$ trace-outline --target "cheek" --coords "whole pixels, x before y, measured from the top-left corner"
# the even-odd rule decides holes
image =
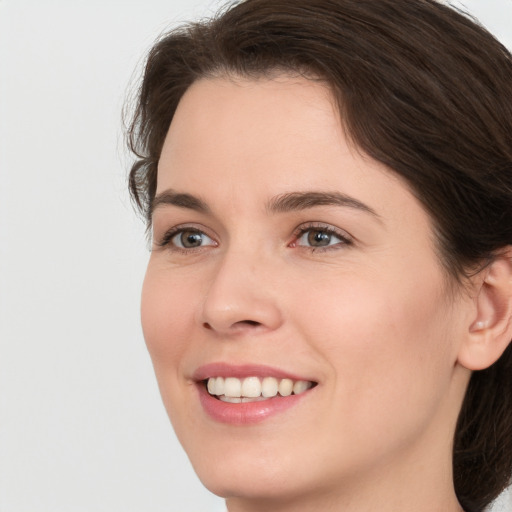
[[[318,352],[328,358],[332,374],[337,382],[334,400],[346,406],[346,414],[360,414],[360,421],[373,421],[377,418],[393,420],[397,413],[416,415],[419,410],[431,411],[448,385],[455,360],[448,318],[441,294],[442,279],[432,272],[427,280],[414,275],[404,275],[402,281],[390,283],[381,277],[369,275],[367,279],[343,279],[343,286],[317,287],[318,293],[311,297],[307,320],[303,327]]]
[[[150,265],[146,273],[142,290],[141,307],[141,318],[144,337],[158,377],[160,368],[178,365],[191,333],[193,302],[196,294],[191,286],[184,287],[171,278],[166,277],[166,273],[156,271]]]
[[[153,365],[161,396],[169,417],[177,432],[181,424],[187,424],[194,419],[190,417],[191,413],[183,380],[183,364],[185,356],[191,345],[193,332],[193,312],[196,305],[198,293],[190,285],[190,281],[185,286],[171,277],[169,272],[161,272],[150,265],[146,273],[142,291],[141,306],[141,314],[142,326],[145,340]]]

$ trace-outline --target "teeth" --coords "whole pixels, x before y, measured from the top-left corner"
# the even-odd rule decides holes
[[[279,388],[278,388],[280,396],[288,396],[292,394],[293,390],[293,381],[290,379],[282,379],[280,383],[279,384]]]
[[[262,396],[268,398],[277,396],[278,390],[278,383],[276,378],[270,377],[265,377],[262,382],[261,388],[261,392]]]
[[[210,394],[219,396],[224,394],[224,378],[222,377],[218,377],[216,378],[212,378],[208,379],[207,387]]]
[[[241,389],[242,385],[240,380],[237,378],[229,377],[224,380],[224,395],[227,397],[233,397],[233,398],[241,396]]]
[[[249,377],[245,378],[241,386],[242,392],[241,394],[245,397],[254,398],[260,396],[262,391],[262,385],[258,377]]]
[[[272,398],[278,395],[285,396],[290,396],[292,393],[297,395],[304,392],[313,386],[313,382],[300,380],[295,382],[290,379],[283,379],[279,380],[273,377],[266,377],[261,380],[257,377],[248,377],[242,380],[234,377],[213,377],[208,379],[207,384],[208,392],[212,395],[218,396],[222,401],[233,403],[239,403],[257,401]]]
[[[215,394],[221,395],[224,394],[224,378],[222,377],[217,377],[215,381]]]
[[[227,397],[223,395],[219,397],[219,400],[226,402],[233,403],[246,403],[266,400],[265,398],[260,396],[258,397],[251,398],[241,397]]]
[[[298,381],[293,384],[293,393],[297,395],[298,394],[302,393],[311,387],[312,383],[307,381]]]
[[[243,398],[237,397],[230,397],[223,395],[221,399],[222,401],[230,403],[241,403],[242,399]]]

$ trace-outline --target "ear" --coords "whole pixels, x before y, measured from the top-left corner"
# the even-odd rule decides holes
[[[476,278],[475,311],[471,320],[466,338],[460,348],[458,361],[461,365],[470,370],[481,370],[487,368],[498,360],[512,340],[512,246],[508,246],[505,250],[497,255],[490,265],[485,268]]]

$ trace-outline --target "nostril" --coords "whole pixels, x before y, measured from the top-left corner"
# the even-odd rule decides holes
[[[237,324],[247,325],[252,326],[257,326],[261,325],[260,322],[249,320],[245,320],[243,321],[237,322]]]
[[[234,323],[229,326],[230,331],[232,329],[236,330],[245,328],[251,328],[258,327],[262,325],[262,323],[257,321],[251,320],[242,320]],[[208,322],[203,322],[202,325],[203,328],[209,330],[218,330],[214,327],[215,323],[213,325]]]

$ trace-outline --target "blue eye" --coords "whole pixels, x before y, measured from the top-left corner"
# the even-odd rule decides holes
[[[215,245],[215,242],[211,238],[201,231],[189,229],[183,229],[173,234],[169,241],[175,246],[181,249],[192,249],[210,245]]]

